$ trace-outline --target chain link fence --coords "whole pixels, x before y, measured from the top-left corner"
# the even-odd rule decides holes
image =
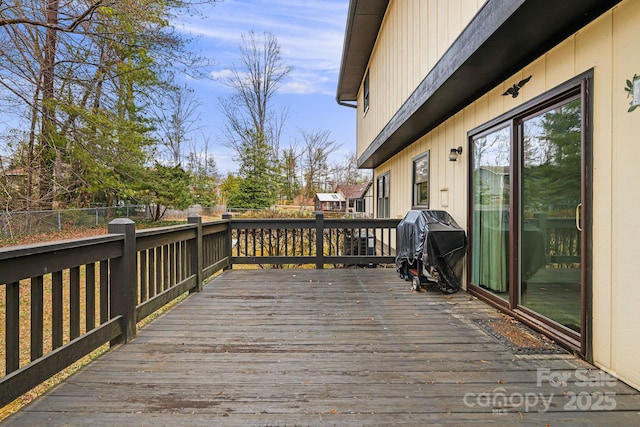
[[[37,211],[26,211],[0,212],[0,220],[2,228],[2,237],[11,239],[29,235],[63,230],[71,228],[90,228],[108,224],[112,219],[125,217],[134,220],[143,220],[149,218],[145,205],[127,205],[125,206],[76,209]]]
[[[24,236],[74,228],[91,228],[105,225],[117,218],[129,218],[133,220],[149,220],[149,214],[146,205],[124,205],[122,206],[40,211],[26,211],[0,212],[1,232],[1,237],[12,239]],[[199,215],[205,217],[218,217],[227,210],[225,204],[214,207],[204,207],[196,206],[183,210],[166,210],[162,220],[185,220],[191,215]]]

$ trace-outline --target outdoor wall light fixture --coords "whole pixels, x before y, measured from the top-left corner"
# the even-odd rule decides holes
[[[449,160],[453,162],[456,161],[459,155],[462,154],[463,149],[462,146],[457,147],[459,148],[451,148],[450,151],[449,156]]]

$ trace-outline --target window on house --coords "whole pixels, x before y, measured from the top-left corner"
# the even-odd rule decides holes
[[[377,214],[378,218],[390,218],[390,209],[389,196],[390,192],[389,177],[389,172],[377,177]]]
[[[430,164],[430,153],[428,151],[413,160],[413,207],[429,208],[429,186]]]
[[[369,75],[369,71],[367,71],[367,72],[364,79],[363,88],[363,114],[367,112],[369,108],[369,104],[370,100],[369,96],[370,94]]]

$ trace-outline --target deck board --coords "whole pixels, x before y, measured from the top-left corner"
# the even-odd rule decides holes
[[[332,270],[235,270],[226,272],[143,329],[133,342],[113,349],[7,420],[6,425],[100,425],[343,426],[370,426],[446,424],[455,425],[640,425],[640,394],[620,381],[586,387],[575,380],[576,369],[595,374],[601,371],[569,354],[517,355],[481,329],[473,320],[500,316],[493,309],[463,292],[448,296],[437,292],[416,293],[390,269],[364,269]],[[546,381],[538,384],[538,368],[569,375],[571,380],[559,387]],[[477,403],[488,396],[492,399],[501,393],[513,398],[511,407],[500,408]],[[589,411],[606,392],[615,404],[615,410]],[[581,407],[572,408],[571,396],[582,396]],[[530,398],[529,407],[518,404],[517,396]],[[546,412],[542,397],[551,404]]]

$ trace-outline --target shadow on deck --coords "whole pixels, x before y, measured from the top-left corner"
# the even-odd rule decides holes
[[[109,352],[18,413],[4,421],[8,425],[98,425],[349,426],[453,424],[458,425],[640,425],[640,393],[581,360],[564,352],[518,351],[488,333],[480,326],[502,318],[495,310],[463,292],[448,296],[437,292],[416,293],[391,269],[329,269],[323,270],[229,270],[139,332],[136,339]]]

